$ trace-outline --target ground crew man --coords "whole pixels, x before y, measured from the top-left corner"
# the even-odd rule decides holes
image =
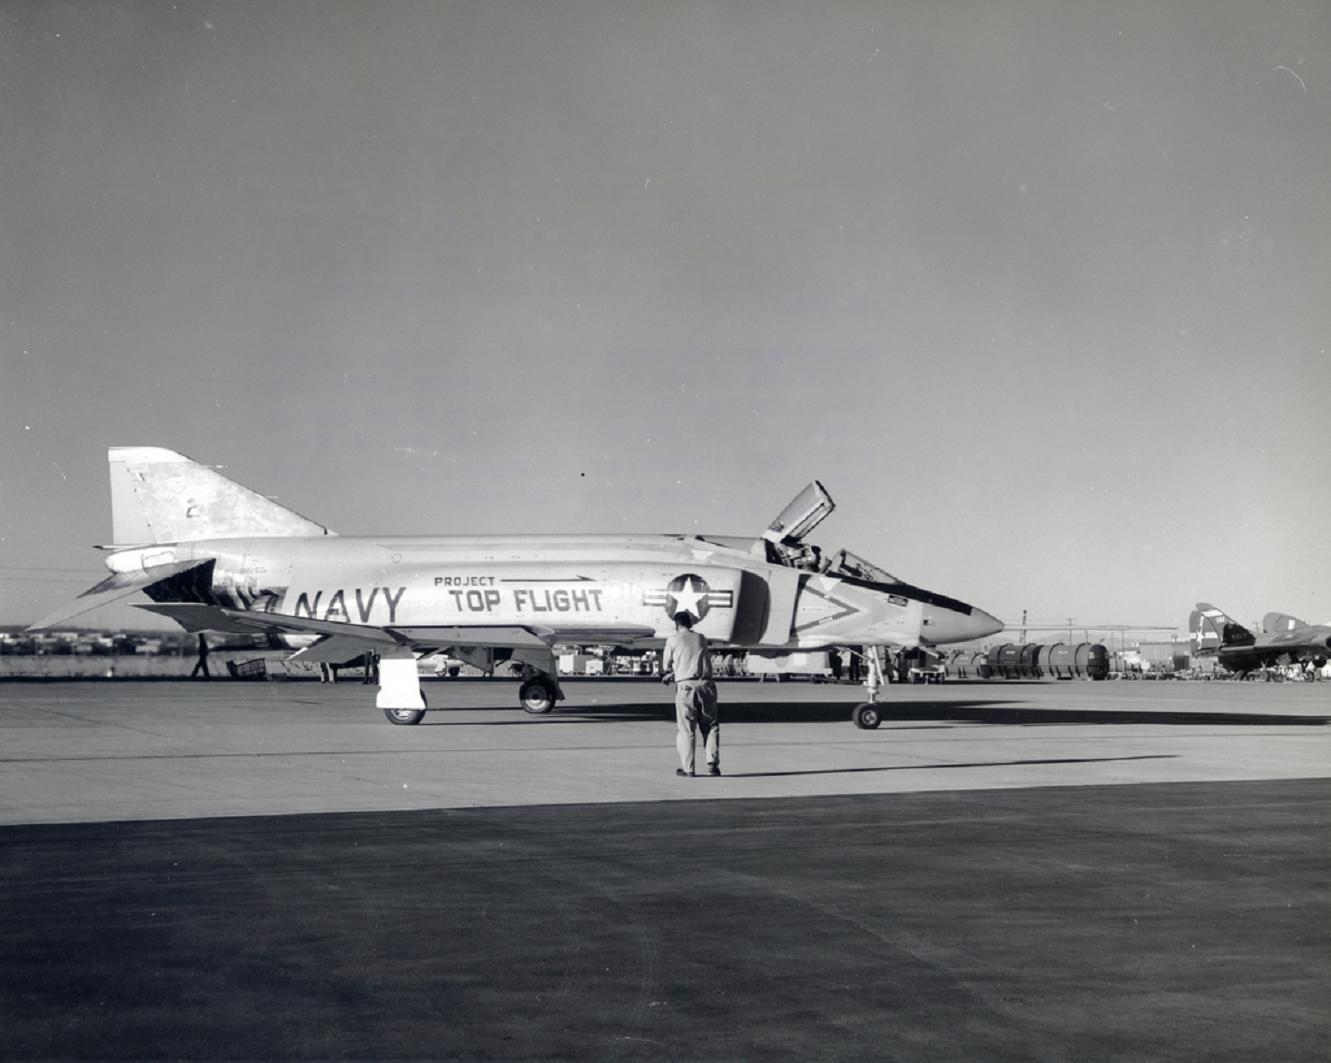
[[[688,611],[675,613],[676,632],[667,639],[662,660],[662,683],[676,683],[677,746],[681,764],[675,775],[689,777],[695,775],[695,729],[701,731],[708,773],[719,777],[719,718],[716,686],[713,681],[708,639],[692,630],[693,617]]]
[[[205,636],[200,632],[197,643],[198,649],[198,657],[195,665],[189,677],[193,678],[201,674],[204,679],[211,679],[208,658],[210,650]]]

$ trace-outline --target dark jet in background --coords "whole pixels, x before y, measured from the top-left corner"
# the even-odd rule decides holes
[[[1258,668],[1284,664],[1301,664],[1310,662],[1320,669],[1331,655],[1331,626],[1311,624],[1283,613],[1268,613],[1262,620],[1262,634],[1255,634],[1209,603],[1198,603],[1190,618],[1190,638],[1195,656],[1215,656],[1227,670],[1245,674]]]

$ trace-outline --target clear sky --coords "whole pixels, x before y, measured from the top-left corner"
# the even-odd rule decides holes
[[[182,451],[344,534],[602,531],[757,533],[807,480],[821,478],[839,505],[814,538],[1008,618],[1181,625],[1199,597],[1247,620],[1271,610],[1330,620],[1331,6],[1323,2],[713,2],[181,2],[0,3],[0,623],[29,622],[105,574],[91,545],[110,538],[105,447],[154,444]]]

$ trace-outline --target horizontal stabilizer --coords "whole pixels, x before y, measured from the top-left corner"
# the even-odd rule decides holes
[[[52,628],[70,619],[143,590],[156,583],[211,562],[211,560],[192,560],[170,563],[132,571],[115,573],[81,594],[72,602],[31,625],[27,630],[39,630]]]

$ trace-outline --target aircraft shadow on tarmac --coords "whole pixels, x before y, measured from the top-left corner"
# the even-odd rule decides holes
[[[726,773],[727,778],[768,778],[793,776],[843,774],[924,770],[971,769],[980,768],[1082,764],[1169,759],[1178,759],[1176,754],[1144,754],[1111,757],[1049,758],[958,763],[934,763],[822,769],[779,771],[774,772]]]
[[[1034,708],[1000,700],[969,700],[952,702],[896,701],[879,703],[884,725],[899,730],[905,725],[924,723],[919,729],[938,728],[960,723],[1018,726],[1050,726],[1076,724],[1114,725],[1237,726],[1325,726],[1331,717],[1206,711],[1161,711]],[[721,700],[721,718],[724,725],[768,723],[849,723],[854,703],[802,703],[731,702]],[[549,715],[488,720],[480,725],[497,726],[591,723],[600,721],[647,722],[673,718],[673,704],[653,703],[614,703],[560,707]],[[446,713],[430,712],[425,724],[463,725],[463,721],[446,721]],[[464,725],[476,727],[474,718]]]

